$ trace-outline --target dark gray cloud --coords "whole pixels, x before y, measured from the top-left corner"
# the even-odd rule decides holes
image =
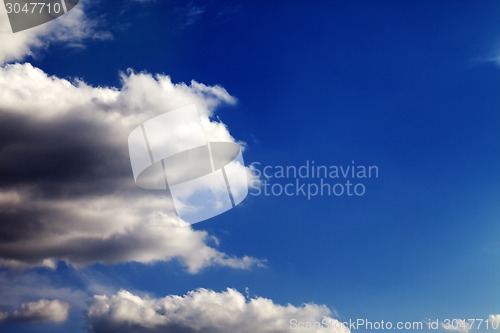
[[[125,144],[121,146],[114,145],[109,139],[109,131],[108,124],[103,124],[75,115],[62,116],[56,119],[44,120],[32,119],[24,115],[4,113],[0,109],[0,176],[0,186],[4,188],[33,188],[34,184],[40,195],[47,197],[59,196],[76,197],[90,193],[112,192],[120,189],[125,186],[130,186],[130,170],[126,142],[126,138],[121,138]]]

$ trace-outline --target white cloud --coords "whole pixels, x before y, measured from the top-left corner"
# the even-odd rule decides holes
[[[182,296],[171,295],[160,299],[138,296],[123,290],[112,296],[95,295],[88,310],[88,316],[92,332],[135,332],[192,333],[196,332],[219,333],[269,333],[304,332],[319,333],[326,332],[349,333],[350,331],[331,316],[330,310],[324,306],[312,304],[307,304],[297,307],[289,304],[285,306],[276,304],[272,300],[260,297],[247,299],[239,292],[233,289],[218,293],[214,291],[203,289],[199,289]],[[312,328],[301,328],[308,325],[317,326]]]
[[[89,2],[84,0],[66,14],[59,18],[45,24],[23,31],[12,34],[5,7],[0,5],[0,64],[12,61],[18,61],[23,59],[27,56],[34,55],[35,50],[46,48],[52,43],[63,43],[69,47],[83,47],[85,41],[90,39],[101,40],[112,38],[111,33],[101,31],[97,28],[98,22],[94,19],[90,19],[85,13],[85,8]]]
[[[11,313],[4,312],[0,314],[0,321],[33,322],[46,322],[61,323],[67,320],[70,308],[68,303],[58,300],[53,300],[41,299],[36,301],[24,303],[16,310]]]
[[[206,232],[193,230],[190,226],[172,227],[182,223],[174,214],[172,203],[164,193],[148,192],[135,186],[128,157],[127,138],[131,130],[148,119],[172,109],[189,104],[197,104],[208,141],[236,142],[224,124],[209,120],[215,109],[221,103],[234,103],[235,99],[222,87],[205,85],[195,82],[174,84],[168,76],[129,72],[122,75],[122,87],[92,87],[81,81],[72,82],[49,75],[29,64],[15,64],[0,67],[0,218],[0,238],[0,265],[15,267],[37,266],[54,267],[58,259],[74,265],[88,265],[96,262],[111,263],[130,261],[146,263],[179,259],[192,274],[207,266],[216,265],[245,269],[262,263],[251,257],[240,258],[227,255],[206,244],[210,238]]]

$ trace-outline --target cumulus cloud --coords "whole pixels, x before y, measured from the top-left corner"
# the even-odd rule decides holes
[[[232,257],[208,245],[212,239],[206,232],[193,230],[175,215],[172,202],[165,193],[142,190],[135,185],[131,172],[126,139],[131,130],[146,120],[170,110],[189,104],[197,104],[208,141],[235,142],[225,125],[210,118],[218,105],[235,103],[235,99],[221,86],[208,86],[194,81],[189,84],[173,83],[168,76],[129,72],[122,74],[122,87],[93,87],[79,80],[72,82],[51,76],[29,64],[12,64],[0,68],[0,184],[0,265],[19,268],[34,266],[54,267],[59,259],[77,266],[98,262],[111,263],[130,261],[145,263],[179,259],[192,274],[207,266],[216,265],[245,269],[262,264],[259,260],[249,257]]]
[[[262,333],[313,332],[317,333],[326,332],[349,333],[350,331],[331,316],[330,311],[327,307],[313,304],[306,304],[299,307],[289,304],[284,306],[275,304],[272,300],[260,297],[248,299],[235,289],[228,289],[221,293],[204,289],[199,289],[190,292],[183,296],[172,295],[159,299],[137,296],[125,290],[120,291],[116,294],[111,296],[98,295],[94,296],[87,313],[91,332],[133,332],[192,333],[196,332],[217,333],[249,333],[258,332]],[[301,327],[312,324],[312,328]]]
[[[0,314],[0,321],[7,322],[44,322],[61,323],[67,320],[70,308],[68,303],[58,300],[53,300],[41,299],[36,301],[24,303],[16,310],[11,313],[4,312]]]
[[[85,41],[93,39],[98,40],[110,39],[113,36],[108,32],[98,30],[98,23],[97,19],[91,19],[85,13],[85,8],[89,2],[84,0],[66,14],[57,19],[33,28],[17,33],[12,33],[6,12],[5,6],[0,6],[0,64],[6,62],[23,60],[26,56],[33,55],[36,50],[45,48],[52,43],[64,43],[64,45],[71,47],[83,47]]]

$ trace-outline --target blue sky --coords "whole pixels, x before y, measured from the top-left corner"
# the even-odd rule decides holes
[[[243,204],[224,214],[193,226],[194,230],[206,231],[220,240],[219,250],[240,257],[246,255],[266,260],[266,267],[240,271],[226,267],[209,267],[194,275],[187,272],[179,262],[97,264],[77,270],[61,262],[56,270],[34,269],[35,273],[47,277],[54,285],[77,289],[92,279],[114,290],[122,288],[160,297],[171,294],[181,295],[198,287],[221,291],[229,287],[282,304],[310,302],[327,305],[341,319],[358,318],[417,321],[426,318],[484,318],[500,312],[500,226],[500,154],[500,71],[494,60],[499,51],[500,5],[494,1],[424,1],[418,2],[372,1],[284,1],[241,3],[218,1],[205,2],[157,1],[120,1],[87,4],[87,16],[98,19],[100,30],[111,32],[113,39],[86,41],[83,48],[68,47],[64,42],[53,43],[23,60],[59,78],[79,78],[93,86],[120,86],[119,72],[132,70],[169,75],[174,83],[195,81],[223,87],[239,101],[235,106],[221,106],[216,112],[236,139],[246,142],[245,162],[266,165],[303,165],[307,160],[326,165],[349,165],[352,161],[364,165],[378,165],[380,177],[366,182],[367,192],[363,197],[279,197],[249,196]],[[63,325],[34,326],[56,332],[83,326],[84,314],[76,312]],[[6,331],[27,332],[26,324],[10,324]]]

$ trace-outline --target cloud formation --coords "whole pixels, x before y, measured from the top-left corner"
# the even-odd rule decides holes
[[[67,320],[70,308],[68,303],[58,300],[53,300],[41,299],[36,301],[24,303],[16,310],[10,313],[4,312],[0,313],[0,322],[44,322],[61,323]]]
[[[330,311],[327,307],[313,304],[308,304],[298,307],[289,304],[285,306],[276,304],[272,300],[260,297],[248,299],[238,291],[230,288],[221,293],[204,289],[199,289],[190,292],[183,296],[172,295],[159,299],[137,296],[123,289],[113,296],[94,296],[88,311],[88,318],[91,332],[97,333],[106,332],[139,332],[186,333],[202,332],[211,333],[275,333],[298,332],[319,333],[326,332],[347,333],[351,332],[330,316]],[[294,322],[301,323],[329,323],[329,327],[322,327],[308,328],[294,327]]]
[[[0,68],[0,192],[0,265],[19,268],[37,266],[54,267],[59,259],[76,266],[96,263],[116,263],[130,261],[146,263],[179,259],[192,274],[207,266],[217,265],[243,269],[262,264],[259,260],[249,257],[238,258],[230,256],[208,245],[212,238],[206,232],[193,230],[177,217],[166,193],[142,190],[134,184],[128,155],[127,138],[131,130],[151,117],[188,104],[197,104],[208,141],[236,142],[224,124],[209,119],[218,105],[235,103],[235,99],[221,86],[209,86],[196,82],[174,84],[168,76],[129,72],[122,74],[122,87],[92,87],[81,81],[72,82],[49,75],[29,64],[12,64]]]

